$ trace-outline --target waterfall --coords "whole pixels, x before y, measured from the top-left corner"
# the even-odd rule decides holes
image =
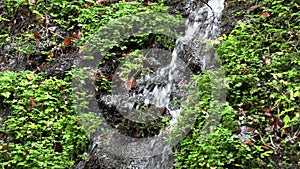
[[[176,125],[176,119],[181,116],[182,108],[175,104],[171,103],[174,90],[180,95],[186,90],[186,83],[193,74],[198,74],[205,70],[214,66],[214,48],[209,46],[210,41],[217,39],[220,35],[220,18],[223,8],[224,0],[210,0],[206,3],[200,3],[193,0],[187,1],[187,8],[191,8],[186,24],[185,35],[177,39],[176,46],[171,55],[158,50],[145,51],[151,56],[146,59],[152,59],[153,62],[166,63],[158,67],[156,71],[150,75],[146,75],[142,77],[134,82],[128,81],[137,86],[136,93],[128,94],[122,94],[129,91],[119,89],[115,89],[112,95],[108,95],[101,98],[105,105],[110,108],[116,105],[114,109],[124,111],[123,116],[136,122],[151,121],[159,116],[154,117],[143,115],[136,113],[133,116],[130,112],[146,106],[150,107],[149,111],[159,111],[166,113],[170,116],[170,125]],[[165,130],[158,133],[153,136],[138,139],[121,134],[116,130],[119,126],[112,127],[111,125],[104,123],[99,131],[95,132],[91,137],[93,142],[89,148],[86,156],[93,155],[93,163],[81,162],[73,168],[79,169],[84,168],[93,168],[96,164],[98,168],[134,168],[157,169],[167,169],[173,167],[175,160],[172,154],[174,145],[165,143],[164,137],[169,131]],[[118,87],[122,85],[117,78],[114,85]],[[121,68],[116,71],[120,77],[122,70],[122,64]],[[158,51],[161,56],[154,56]],[[142,71],[135,71],[134,76]],[[151,109],[151,105],[155,105],[155,108]],[[160,58],[170,58],[164,60]],[[170,126],[168,130],[173,130]]]

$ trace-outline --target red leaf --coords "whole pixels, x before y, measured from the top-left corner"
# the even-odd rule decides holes
[[[65,46],[61,46],[61,51],[64,53],[66,53],[66,47]]]
[[[56,142],[54,144],[54,152],[60,152],[61,154],[62,150],[62,145],[60,143]]]
[[[104,76],[104,78],[110,81],[112,81],[114,77],[113,75],[108,75],[110,76]]]
[[[60,86],[59,89],[59,91],[61,91],[65,89],[63,86]]]
[[[72,41],[73,37],[68,37],[64,40],[64,44],[67,46],[71,45],[71,39]]]
[[[25,156],[29,154],[29,152],[26,148],[26,150],[24,150]]]
[[[284,130],[284,134],[288,134],[290,129],[289,128],[285,128]]]
[[[144,5],[146,6],[150,6],[150,3],[149,2],[145,2]]]
[[[252,106],[249,104],[245,104],[241,105],[241,107],[243,111],[247,111],[251,109]]]
[[[30,105],[32,108],[36,106],[36,104],[35,100],[31,97],[30,98]]]
[[[101,77],[101,73],[99,72],[95,73],[94,72],[93,78],[96,79],[100,78]]]
[[[47,57],[49,58],[49,59],[54,57],[54,53],[52,52],[50,52]]]
[[[3,146],[2,149],[3,150],[8,150],[9,144],[7,144]]]
[[[87,2],[85,3],[89,6],[92,6],[92,3],[91,2]]]
[[[243,68],[243,72],[247,75],[249,74],[249,71],[245,68]]]
[[[33,34],[36,39],[38,40],[42,39],[41,38],[37,32],[36,32]]]
[[[131,79],[125,82],[125,88],[129,91],[133,90],[132,89],[136,84],[136,80],[133,78],[131,78]]]
[[[34,61],[30,60],[29,59],[28,64],[33,67],[37,65],[36,64]]]
[[[278,130],[280,129],[282,125],[280,121],[277,117],[272,118],[274,119],[273,126],[276,131],[280,131]]]

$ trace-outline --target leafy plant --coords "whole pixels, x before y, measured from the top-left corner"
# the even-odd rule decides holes
[[[75,115],[75,111],[72,107],[72,99],[70,83],[56,78],[44,79],[45,75],[38,75],[31,72],[21,72],[17,73],[6,71],[1,73],[0,82],[0,96],[5,104],[10,104],[11,114],[1,127],[0,132],[3,137],[0,141],[1,160],[0,160],[2,168],[67,168],[73,165],[85,148],[88,142],[88,138],[83,128],[80,123],[80,119]]]
[[[175,154],[178,160],[177,165],[178,168],[295,168],[299,167],[299,111],[300,99],[299,94],[300,78],[299,74],[300,68],[299,39],[297,36],[299,33],[299,22],[300,14],[297,9],[300,5],[298,1],[289,1],[265,0],[259,2],[257,6],[253,7],[247,17],[249,21],[239,21],[229,36],[224,35],[224,41],[217,46],[217,51],[220,56],[221,68],[226,74],[227,92],[227,100],[229,104],[222,113],[222,122],[216,130],[204,136],[208,139],[202,139],[201,130],[203,118],[200,108],[204,108],[205,112],[211,112],[208,105],[214,101],[203,87],[208,87],[209,85],[206,73],[202,74],[198,84],[200,85],[199,94],[201,98],[198,106],[199,120],[192,132],[185,140],[180,143],[179,149]],[[251,129],[252,134],[246,133],[245,128]],[[237,137],[240,140],[232,140]]]

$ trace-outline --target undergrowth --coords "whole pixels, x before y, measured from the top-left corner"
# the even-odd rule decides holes
[[[5,121],[1,121],[0,136],[1,134],[0,147],[0,163],[2,168],[68,168],[73,165],[85,149],[88,142],[88,137],[81,125],[81,121],[76,115],[75,110],[72,104],[71,83],[54,77],[46,79],[46,75],[36,74],[29,72],[21,72],[17,73],[8,71],[1,73],[0,82],[0,99],[4,104],[9,105],[11,112]]]
[[[239,21],[229,35],[224,35],[224,41],[217,48],[219,60],[222,64],[221,68],[226,74],[227,95],[225,100],[230,104],[223,109],[221,122],[216,129],[207,135],[201,135],[202,122],[205,118],[201,109],[209,113],[215,108],[208,105],[214,100],[210,93],[200,89],[211,87],[209,76],[206,72],[199,77],[199,81],[201,102],[197,106],[199,110],[198,122],[190,135],[179,144],[179,149],[175,154],[177,161],[176,168],[299,168],[300,146],[299,129],[300,123],[299,117],[300,109],[300,56],[299,47],[300,21],[299,2],[295,0],[288,1],[278,0],[265,0],[259,2],[257,6],[253,6],[243,21]]]
[[[80,156],[86,148],[89,140],[87,133],[82,125],[84,120],[92,121],[89,117],[78,117],[75,113],[76,105],[72,104],[73,99],[71,83],[73,72],[63,72],[64,76],[55,77],[50,74],[42,73],[47,65],[53,63],[60,64],[64,57],[76,57],[80,54],[81,48],[99,29],[115,19],[144,12],[167,12],[167,7],[163,5],[163,0],[156,3],[140,2],[124,2],[81,0],[77,1],[59,0],[36,1],[20,0],[8,0],[0,2],[0,59],[0,110],[7,107],[9,114],[4,117],[1,111],[0,128],[0,164],[2,168],[69,168],[84,157]],[[134,38],[128,39],[120,44],[116,44],[116,48],[131,44],[126,52],[130,52],[142,47],[148,41],[148,35],[141,35]],[[160,42],[164,43],[164,36],[149,35],[149,37]],[[23,70],[25,69],[34,71],[14,72],[6,70]],[[112,57],[116,52],[114,48],[107,57]],[[62,63],[63,71],[69,70]],[[105,82],[101,87],[107,90]],[[94,126],[88,126],[92,131]],[[17,66],[21,69],[13,69]]]

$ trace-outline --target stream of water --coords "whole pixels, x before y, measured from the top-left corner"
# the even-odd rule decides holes
[[[185,35],[177,39],[175,48],[171,55],[165,54],[160,51],[160,57],[155,56],[156,51],[145,51],[148,53],[154,53],[149,58],[159,63],[164,62],[163,66],[157,68],[156,72],[137,80],[136,84],[137,92],[131,95],[127,95],[123,99],[122,91],[115,89],[112,95],[109,95],[102,98],[108,107],[115,105],[117,110],[128,110],[128,113],[134,109],[139,109],[144,106],[154,105],[170,116],[170,126],[177,124],[176,118],[181,116],[182,110],[180,106],[171,103],[176,94],[181,95],[186,91],[185,82],[190,80],[190,76],[201,73],[204,69],[209,69],[215,65],[214,48],[209,46],[211,40],[217,39],[220,35],[220,18],[223,8],[224,0],[210,0],[206,3],[191,0],[187,2],[186,7],[191,9],[189,16],[186,22],[186,28]],[[172,154],[174,144],[167,144],[162,137],[167,133],[164,129],[154,136],[136,139],[119,133],[108,124],[103,124],[100,131],[92,136],[93,142],[86,154],[93,155],[93,163],[82,162],[75,166],[76,169],[87,168],[127,168],[166,169],[173,168],[175,160]],[[123,115],[132,120],[138,122],[142,122],[146,120],[152,121],[151,117],[139,116],[135,117],[125,112]],[[117,72],[123,70],[121,65]],[[158,58],[169,58],[162,61]],[[179,97],[189,97],[189,95]],[[172,126],[167,129],[172,130]],[[105,132],[112,131],[108,134]]]

